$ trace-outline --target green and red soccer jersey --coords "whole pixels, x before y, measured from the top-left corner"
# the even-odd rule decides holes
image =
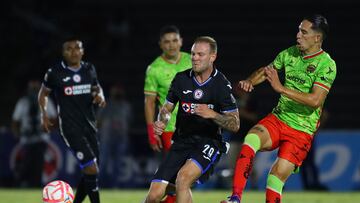
[[[183,71],[192,67],[190,54],[181,51],[181,56],[179,61],[175,64],[170,63],[166,61],[163,57],[159,56],[151,63],[147,69],[145,78],[144,93],[146,95],[153,95],[158,97],[159,104],[161,107],[164,103],[170,86],[173,79],[177,73]],[[177,105],[173,112],[170,120],[165,130],[166,131],[175,132],[175,124],[177,112]]]
[[[321,50],[315,54],[304,56],[296,46],[293,46],[281,52],[275,59],[272,64],[279,70],[285,71],[285,77],[284,86],[287,88],[306,93],[310,93],[315,85],[327,91],[329,91],[335,79],[337,71],[335,61],[325,51]],[[277,105],[273,110],[273,113],[281,120],[294,129],[302,131],[312,135],[314,134],[318,127],[320,117],[323,106],[323,104],[317,109],[299,103],[283,95],[282,94]]]

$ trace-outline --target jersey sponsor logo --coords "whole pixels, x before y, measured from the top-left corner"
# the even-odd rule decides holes
[[[86,84],[84,85],[80,85],[68,86],[64,87],[64,94],[68,96],[76,95],[87,94],[91,93],[91,86],[90,84]]]
[[[306,82],[305,80],[293,75],[287,75],[286,77],[287,79],[298,83],[303,84]]]
[[[202,90],[201,89],[197,89],[194,91],[194,95],[193,95],[196,100],[198,100],[202,98],[204,94]]]
[[[184,93],[183,94],[193,93],[192,92],[191,90],[187,90],[182,92]]]
[[[72,78],[68,76],[62,79],[64,81],[62,82],[67,82]]]
[[[181,102],[181,106],[184,112],[188,113],[193,114],[195,113],[195,109],[197,105],[196,103]],[[214,109],[214,105],[212,104],[207,104],[209,109]]]
[[[313,73],[315,70],[316,68],[317,67],[311,64],[307,67],[306,71],[310,73]]]
[[[81,79],[80,75],[76,74],[73,76],[73,81],[77,83],[78,83],[82,80]]]

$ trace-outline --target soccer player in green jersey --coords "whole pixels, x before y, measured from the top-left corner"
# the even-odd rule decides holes
[[[149,143],[151,148],[155,151],[161,151],[163,147],[165,151],[168,151],[171,145],[171,138],[172,134],[175,130],[176,111],[172,114],[172,118],[169,122],[161,138],[155,135],[153,129],[154,117],[156,110],[156,106],[160,107],[164,104],[166,96],[172,80],[178,72],[191,68],[191,58],[189,54],[181,51],[180,50],[182,46],[182,39],[179,30],[176,26],[166,26],[161,29],[159,45],[163,53],[155,59],[148,67],[146,73],[144,89],[145,99],[145,116],[148,132]]]
[[[233,192],[229,199],[221,202],[223,203],[239,203],[249,175],[251,171],[254,157],[257,151],[270,151],[279,148],[277,158],[268,175],[266,189],[266,203],[280,203],[282,191],[284,184],[290,175],[300,167],[310,149],[314,134],[319,126],[319,122],[325,100],[336,76],[336,65],[327,52],[322,50],[322,44],[329,31],[327,20],[322,15],[314,15],[304,18],[299,26],[299,30],[297,34],[297,45],[280,52],[273,62],[267,66],[259,69],[253,73],[245,80],[239,81],[239,88],[247,92],[251,92],[256,85],[267,80],[275,91],[281,95],[277,105],[270,114],[258,122],[246,135],[244,143],[236,161],[235,172],[233,179]],[[284,85],[279,81],[278,71],[284,71],[285,75]]]
[[[144,89],[145,99],[145,117],[147,126],[148,138],[150,147],[155,151],[159,152],[162,151],[167,151],[170,149],[173,132],[175,131],[175,123],[177,111],[177,107],[173,112],[169,121],[164,131],[160,137],[154,133],[153,124],[157,106],[158,104],[158,108],[165,104],[165,99],[169,89],[171,82],[177,73],[185,70],[191,68],[191,58],[190,54],[180,51],[182,44],[182,40],[179,29],[175,26],[171,25],[172,26],[164,26],[160,31],[160,36],[159,45],[163,53],[155,59],[148,67],[146,72]],[[173,202],[175,198],[168,196],[164,202]]]

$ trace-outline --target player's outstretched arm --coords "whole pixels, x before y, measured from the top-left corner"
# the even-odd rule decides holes
[[[238,87],[247,92],[251,92],[254,88],[254,86],[261,83],[266,80],[266,77],[264,69],[266,67],[261,67],[251,74],[247,79],[239,81],[238,86]]]

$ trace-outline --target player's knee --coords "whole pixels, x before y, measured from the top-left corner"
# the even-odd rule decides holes
[[[176,182],[176,189],[187,188],[189,188],[191,186],[192,182],[192,178],[190,174],[186,171],[182,170],[180,170],[177,175]]]
[[[273,165],[272,170],[271,168],[270,174],[272,174],[279,178],[281,181],[285,182],[290,175],[291,175],[292,169],[289,167],[282,167],[282,166],[278,164],[274,164],[276,165]]]
[[[159,190],[150,190],[148,194],[145,202],[147,203],[151,203],[160,202],[164,195],[165,195],[163,191]]]

